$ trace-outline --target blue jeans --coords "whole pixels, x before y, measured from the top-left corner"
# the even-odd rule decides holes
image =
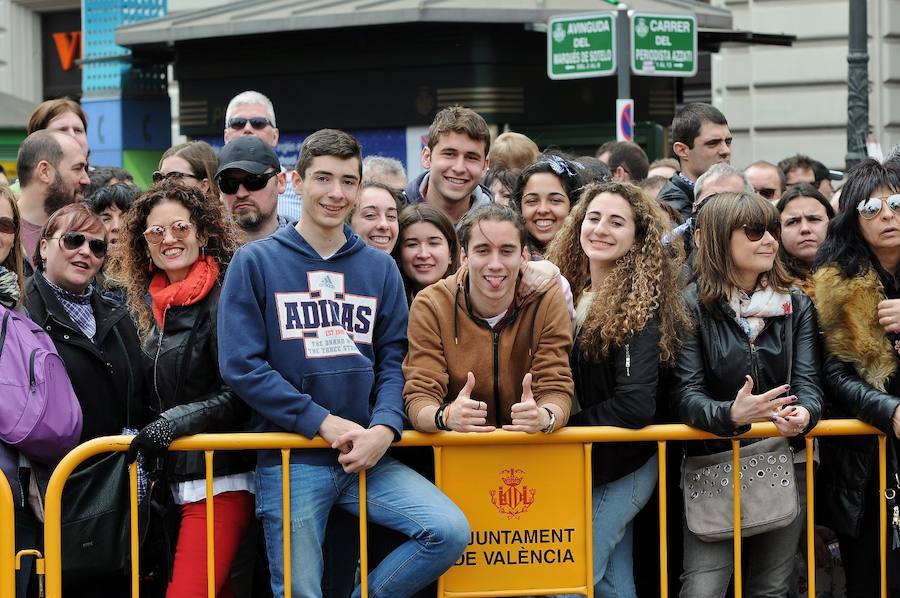
[[[604,598],[636,598],[636,593],[633,574],[633,520],[650,499],[656,486],[658,478],[658,456],[655,452],[649,460],[635,471],[611,482],[594,487],[592,493],[594,595]]]
[[[470,540],[470,529],[464,514],[441,491],[421,476],[387,455],[376,465],[367,471],[367,508],[368,520],[405,534],[409,539],[384,559],[368,576],[369,597],[401,598],[409,596],[443,574],[463,552]],[[340,466],[290,464],[291,506],[291,591],[294,598],[321,598],[322,546],[328,514],[334,506],[354,514],[359,513],[358,475],[345,473]],[[280,466],[256,468],[257,516],[262,521],[270,566],[272,590],[276,598],[284,595],[282,492],[282,474]],[[352,596],[358,597],[361,591],[357,587]]]

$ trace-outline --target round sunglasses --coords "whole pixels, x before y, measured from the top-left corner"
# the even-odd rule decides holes
[[[767,231],[776,241],[779,241],[781,232],[781,223],[778,221],[773,221],[768,223],[768,225],[754,224],[744,224],[742,228],[748,240],[754,242],[761,240]]]
[[[61,248],[70,251],[75,251],[80,249],[87,241],[90,252],[97,258],[101,259],[106,256],[108,245],[107,241],[102,239],[88,238],[83,233],[75,232],[68,232],[58,237],[50,237],[47,239],[54,239],[58,241]]]
[[[858,213],[866,220],[871,220],[880,214],[885,203],[886,203],[890,210],[896,214],[900,214],[900,194],[894,194],[884,197],[872,197],[863,200],[858,203],[857,208]]]
[[[145,240],[152,245],[157,245],[163,242],[165,238],[167,229],[171,232],[172,236],[177,240],[183,240],[189,235],[193,228],[193,224],[188,221],[177,221],[167,226],[157,225],[148,227],[143,233]]]
[[[234,178],[222,176],[216,179],[220,190],[225,194],[232,195],[236,193],[242,183],[248,192],[252,192],[257,191],[265,187],[270,179],[280,173],[277,171],[270,172],[256,175],[250,174],[242,178]]]

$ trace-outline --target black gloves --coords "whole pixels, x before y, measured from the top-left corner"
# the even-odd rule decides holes
[[[132,463],[136,460],[139,450],[144,457],[145,463],[151,458],[156,457],[160,458],[165,456],[167,450],[173,439],[173,429],[172,425],[168,420],[160,418],[144,427],[132,440],[127,455],[128,463]]]

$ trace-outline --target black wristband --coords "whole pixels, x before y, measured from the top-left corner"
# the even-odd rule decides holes
[[[434,422],[437,429],[441,431],[450,431],[443,419],[443,415],[444,411],[448,405],[447,403],[443,403],[435,412],[435,417]]]

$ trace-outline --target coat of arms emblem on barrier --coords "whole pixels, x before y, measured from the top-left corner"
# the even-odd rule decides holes
[[[517,519],[530,508],[535,499],[536,490],[522,483],[526,472],[521,469],[511,467],[498,472],[503,485],[498,485],[497,490],[490,490],[491,502],[501,514],[506,515],[508,519]]]

